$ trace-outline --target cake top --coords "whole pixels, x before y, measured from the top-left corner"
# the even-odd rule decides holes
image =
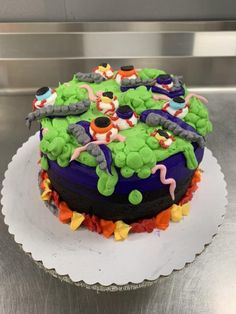
[[[33,102],[33,112],[28,115],[27,120],[28,126],[34,120],[40,120],[42,130],[40,148],[43,154],[41,161],[42,168],[46,170],[48,166],[47,159],[56,161],[60,167],[66,167],[75,162],[91,167],[96,167],[96,172],[99,178],[98,183],[98,189],[101,194],[109,197],[114,191],[118,178],[129,178],[135,175],[143,180],[150,176],[156,164],[180,152],[185,156],[187,168],[196,169],[198,165],[194,150],[197,145],[203,146],[205,142],[205,137],[213,128],[208,116],[208,111],[204,104],[208,101],[204,97],[189,93],[181,77],[166,73],[162,70],[146,68],[138,71],[131,65],[121,67],[115,72],[108,63],[102,63],[90,73],[77,72],[71,81],[60,85],[55,89],[43,87],[36,92]]]

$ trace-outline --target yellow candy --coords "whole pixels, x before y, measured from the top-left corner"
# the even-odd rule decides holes
[[[73,217],[72,215],[70,226],[71,230],[76,231],[74,230],[78,229],[84,220],[85,219],[84,215],[81,214],[76,212],[73,212]]]
[[[112,100],[108,97],[106,97],[102,96],[101,99],[102,102],[105,103],[110,103]]]
[[[116,241],[124,240],[126,239],[131,228],[132,227],[127,224],[126,224],[122,221],[117,221],[115,224],[114,236]]]
[[[48,201],[52,198],[51,197],[52,190],[48,188],[46,188],[41,195],[42,200],[44,201]]]
[[[190,203],[189,202],[187,203],[182,205],[182,215],[187,216],[189,214],[190,210]]]
[[[179,206],[175,204],[173,206],[172,204],[171,211],[171,220],[175,222],[179,222],[182,218],[182,210],[181,206]]]

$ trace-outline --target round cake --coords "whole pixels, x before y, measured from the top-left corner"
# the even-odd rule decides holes
[[[36,92],[32,111],[26,118],[28,128],[34,120],[40,121],[40,133],[41,169],[39,178],[42,198],[63,223],[69,223],[72,230],[76,230],[82,225],[107,237],[114,235],[116,240],[123,240],[132,232],[150,232],[154,229],[165,230],[168,226],[170,220],[176,222],[189,213],[189,203],[200,179],[199,165],[203,157],[206,135],[213,129],[205,105],[207,101],[204,97],[188,92],[182,77],[166,73],[160,70],[147,68],[138,70],[131,65],[122,67],[115,72],[108,63],[103,63],[88,73],[77,72],[71,81],[61,84],[55,89],[43,87]]]

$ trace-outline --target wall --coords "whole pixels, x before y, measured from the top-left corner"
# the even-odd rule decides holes
[[[80,0],[0,0],[0,22],[11,21],[86,21],[121,20],[199,20],[236,19],[236,1],[232,0],[177,0],[179,1],[160,0]]]

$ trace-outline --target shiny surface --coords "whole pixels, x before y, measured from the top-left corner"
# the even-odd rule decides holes
[[[136,22],[132,21],[112,22],[69,22],[65,23],[61,22],[39,23],[36,22],[32,23],[0,23],[0,33],[59,33],[68,32],[72,33],[81,32],[117,32],[115,31],[123,32],[146,32],[169,31],[182,31],[189,32],[195,31],[199,32],[204,31],[236,31],[236,20],[225,20],[211,21],[207,21],[160,21],[162,22],[154,21],[146,21],[144,22],[140,21]]]
[[[55,86],[58,81],[69,81],[75,73],[79,71],[85,72],[89,71],[101,62],[108,62],[116,69],[123,65],[132,64],[138,68],[147,67],[160,68],[176,74],[181,74],[190,86],[235,86],[236,58],[236,21],[214,21],[210,22],[134,22],[114,23],[110,22],[90,23],[8,23],[0,23],[0,94],[23,93],[33,93],[38,87],[46,85]]]
[[[236,181],[236,164],[235,159],[236,151],[235,142],[236,132],[235,128],[236,110],[235,91],[226,93],[208,92],[201,93],[209,99],[209,107],[211,118],[214,124],[214,132],[208,138],[208,146],[221,164],[227,184],[229,204],[224,222],[214,240],[195,261],[180,271],[176,271],[169,276],[160,278],[157,283],[149,287],[137,290],[114,293],[99,293],[83,288],[75,287],[52,277],[34,264],[29,257],[25,255],[15,242],[12,236],[8,234],[7,229],[3,222],[3,215],[0,216],[0,313],[100,313],[104,314],[117,313],[163,313],[167,314],[174,313],[188,314],[193,313],[232,314],[236,312],[236,251],[235,247],[236,237],[236,197],[235,193]],[[28,138],[29,132],[24,126],[24,118],[30,109],[32,96],[1,96],[0,101],[0,137],[1,157],[0,170],[2,179],[8,163],[18,147]],[[36,130],[36,124],[30,133],[33,134]]]

